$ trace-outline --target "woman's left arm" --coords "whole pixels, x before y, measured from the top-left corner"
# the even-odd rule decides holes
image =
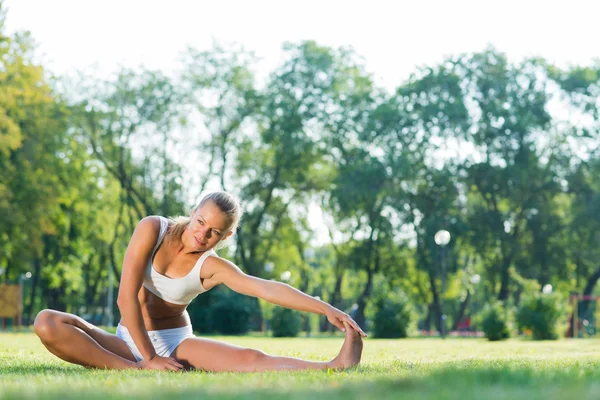
[[[285,283],[263,279],[252,276],[246,274],[233,264],[223,259],[215,259],[214,262],[216,268],[212,268],[215,272],[210,279],[217,284],[222,283],[231,289],[239,293],[260,298],[274,304],[293,309],[326,315],[330,323],[338,327],[341,331],[345,331],[344,322],[348,324],[363,336],[367,335],[348,314],[343,312],[327,303],[304,293]]]

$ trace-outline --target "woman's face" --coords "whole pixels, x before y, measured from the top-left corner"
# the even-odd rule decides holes
[[[227,215],[222,212],[213,202],[210,201],[192,212],[190,224],[186,232],[188,243],[197,251],[206,251],[216,246],[219,242],[233,233],[229,231],[231,227],[231,222]]]

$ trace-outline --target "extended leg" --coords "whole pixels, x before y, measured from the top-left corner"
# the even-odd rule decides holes
[[[257,350],[244,348],[209,339],[197,338],[183,340],[171,356],[184,365],[197,369],[216,372],[252,372],[286,370],[324,369],[328,368],[341,369],[351,367],[359,363],[362,351],[362,339],[356,331],[346,325],[346,338],[338,356],[334,360],[327,362],[314,362],[288,357],[271,356]]]
[[[46,348],[53,354],[66,361],[88,367],[119,369],[137,368],[134,357],[124,341],[90,324],[81,318],[71,314],[50,310],[43,310],[37,316],[34,323],[34,330]]]

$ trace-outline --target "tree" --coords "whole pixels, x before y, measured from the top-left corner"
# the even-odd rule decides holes
[[[445,278],[440,270],[440,264],[433,240],[434,233],[440,229],[455,230],[460,220],[459,190],[457,186],[457,164],[446,161],[440,153],[448,148],[442,144],[454,141],[467,122],[467,111],[464,103],[456,62],[449,60],[433,68],[424,68],[416,73],[392,95],[382,100],[372,113],[367,128],[362,135],[363,141],[381,150],[385,168],[390,178],[388,194],[388,219],[395,221],[394,226],[396,233],[409,227],[415,234],[416,244],[414,253],[416,269],[408,278],[419,289],[417,297],[430,303],[427,320],[435,313],[439,330],[442,311],[441,298],[446,294],[438,287]],[[419,271],[425,271],[427,278],[425,282]]]
[[[127,203],[138,220],[145,216],[161,212],[166,215],[179,214],[182,210],[181,168],[168,151],[171,144],[170,134],[177,123],[183,100],[175,86],[162,73],[151,71],[142,71],[138,73],[124,69],[119,73],[114,81],[103,82],[91,88],[87,88],[82,99],[76,99],[72,107],[73,124],[82,139],[87,141],[92,152],[105,169],[119,182]]]
[[[557,191],[552,172],[542,161],[543,149],[538,136],[550,127],[551,118],[546,107],[550,97],[544,72],[544,64],[537,60],[527,60],[516,66],[509,65],[505,55],[491,49],[482,53],[463,58],[461,62],[466,102],[471,105],[470,111],[472,123],[465,133],[466,137],[474,146],[481,161],[466,161],[464,165],[466,176],[464,181],[467,189],[473,240],[472,244],[479,254],[485,254],[488,272],[492,281],[499,282],[497,289],[497,299],[507,301],[510,291],[510,271],[523,247],[522,239],[527,228],[527,215],[542,199],[537,199],[544,193]]]
[[[61,180],[62,172],[69,168],[64,145],[67,130],[66,119],[66,110],[63,103],[52,91],[44,74],[43,68],[34,62],[34,43],[28,33],[18,33],[11,37],[4,35],[4,9],[0,8],[0,166],[2,172],[0,179],[0,213],[3,222],[0,228],[0,265],[5,271],[5,280],[17,281],[19,275],[30,269],[30,265],[37,263],[44,257],[43,235],[52,234],[56,230],[55,217],[59,215],[66,182]]]

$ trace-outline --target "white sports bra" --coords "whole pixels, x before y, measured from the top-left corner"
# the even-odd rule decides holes
[[[207,291],[202,285],[200,277],[200,271],[204,261],[210,256],[217,256],[216,252],[212,249],[202,254],[192,269],[186,276],[179,278],[169,278],[157,272],[153,266],[153,258],[166,233],[169,223],[166,218],[159,216],[160,224],[160,230],[157,242],[152,252],[144,275],[143,286],[151,292],[162,299],[170,303],[181,305],[187,305],[199,294]]]

